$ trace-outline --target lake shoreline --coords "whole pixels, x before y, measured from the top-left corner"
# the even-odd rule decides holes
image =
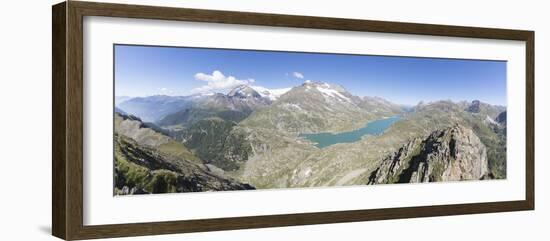
[[[368,135],[377,135],[381,134],[395,122],[401,119],[401,115],[396,115],[398,116],[385,117],[367,122],[363,127],[350,131],[338,133],[332,133],[328,132],[316,133],[305,134],[301,133],[297,136],[311,142],[318,148],[324,148],[335,144],[344,143],[352,143],[361,140],[363,136]]]

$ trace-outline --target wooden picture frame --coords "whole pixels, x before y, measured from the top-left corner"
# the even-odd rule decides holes
[[[392,22],[316,17],[221,11],[86,2],[68,1],[53,6],[52,23],[52,59],[53,103],[52,122],[52,232],[54,236],[68,240],[195,232],[319,224],[424,217],[529,210],[533,210],[535,205],[534,170],[534,32],[530,31]],[[521,41],[525,41],[526,79],[526,150],[525,163],[526,167],[525,200],[466,204],[374,209],[260,216],[123,224],[89,226],[83,225],[83,55],[83,16],[102,16],[122,18],[134,18],[251,25],[270,26],[391,33]]]

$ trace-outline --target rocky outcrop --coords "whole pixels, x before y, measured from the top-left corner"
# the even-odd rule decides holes
[[[480,117],[484,118],[488,116],[492,119],[496,119],[499,114],[500,114],[504,111],[506,111],[506,107],[505,106],[497,105],[493,105],[486,103],[483,102],[479,100],[474,100],[471,102],[462,102],[456,103],[459,105],[463,107],[465,111],[473,114],[475,115],[479,113]]]
[[[449,128],[433,132],[426,139],[416,138],[401,147],[399,150],[385,158],[377,169],[371,173],[368,184],[433,182],[444,181],[477,180],[485,178],[488,171],[487,151],[485,146],[471,129],[458,124]]]
[[[114,191],[115,195],[158,193],[189,192],[254,189],[254,187],[245,183],[239,182],[217,171],[212,171],[212,167],[168,156],[152,148],[140,145],[135,141],[127,137],[120,135],[115,135],[115,186]]]
[[[495,119],[496,122],[503,126],[506,126],[507,118],[507,113],[508,112],[504,111],[500,113]]]
[[[481,103],[479,100],[475,100],[473,101],[472,101],[470,105],[467,107],[466,111],[473,113],[479,113],[481,109],[480,107]]]

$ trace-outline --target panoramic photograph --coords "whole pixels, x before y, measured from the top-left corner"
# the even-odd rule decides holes
[[[494,180],[506,178],[506,81],[506,61],[319,53],[132,45],[116,44],[114,48],[113,157],[113,195],[123,195],[323,187]]]

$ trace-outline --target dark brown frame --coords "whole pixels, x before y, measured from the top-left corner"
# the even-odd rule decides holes
[[[52,6],[52,102],[53,106],[52,119],[52,232],[54,236],[69,240],[210,231],[333,223],[435,216],[530,210],[534,210],[534,72],[534,32],[530,31],[392,22],[254,13],[205,10],[147,6],[69,1]],[[83,226],[83,95],[83,16],[99,16],[237,24],[374,32],[510,40],[524,41],[526,45],[526,158],[526,187],[525,200],[464,204],[343,211],[210,219],[126,224]]]

